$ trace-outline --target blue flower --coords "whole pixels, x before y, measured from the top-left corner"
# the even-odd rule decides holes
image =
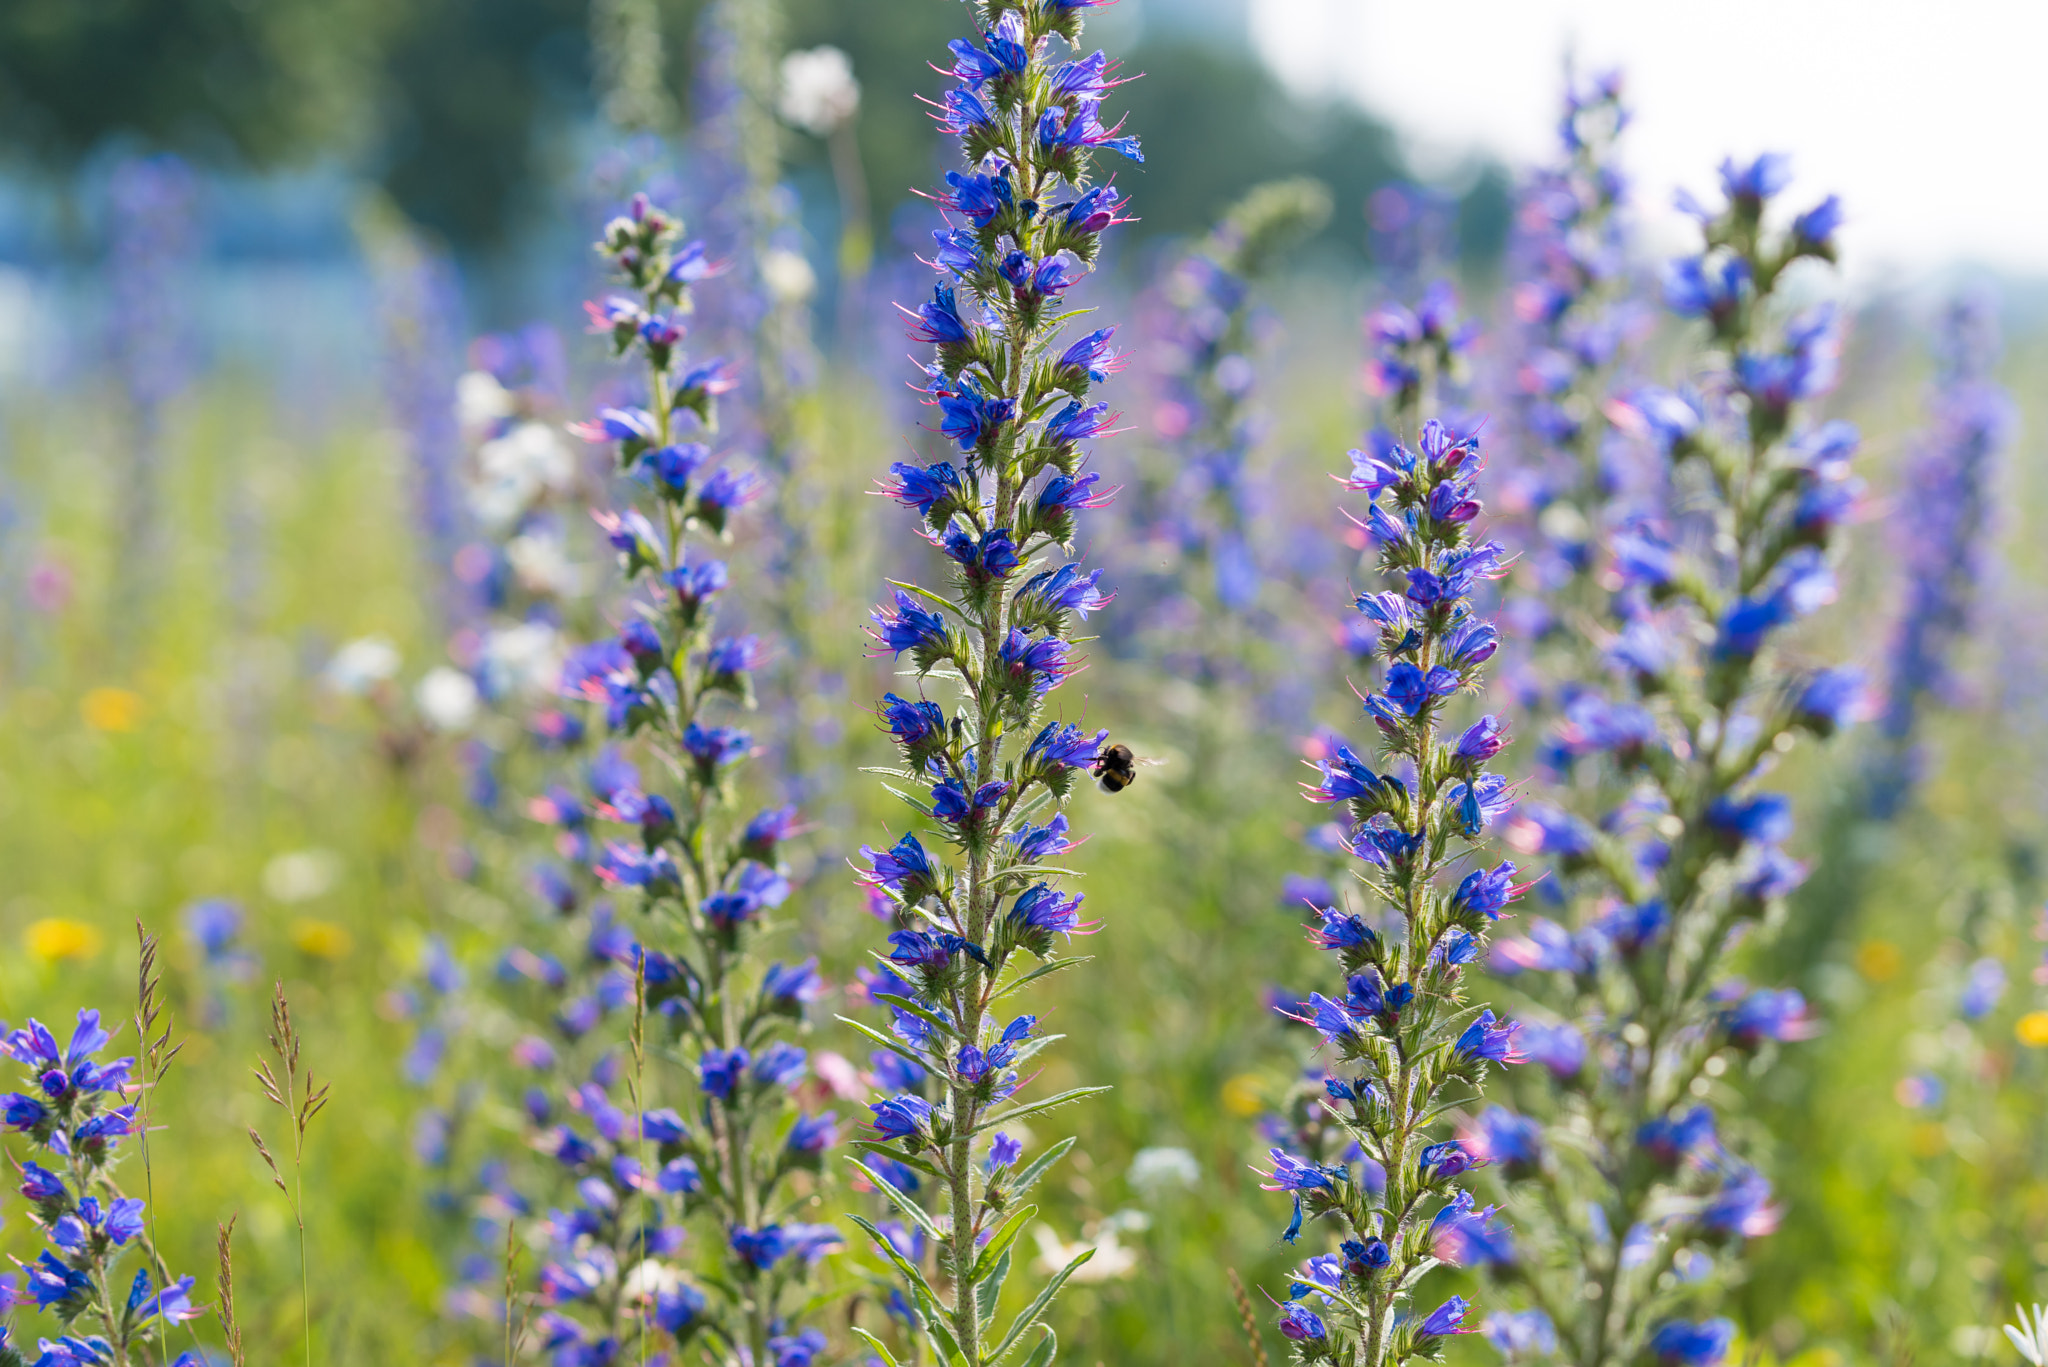
[[[884,608],[876,608],[870,616],[880,629],[876,636],[881,645],[896,656],[907,650],[923,649],[944,650],[948,645],[944,620],[938,613],[921,608],[907,592],[898,589],[894,595],[896,610],[893,616]]]
[[[788,1229],[778,1224],[769,1224],[757,1230],[735,1225],[728,1233],[728,1243],[733,1252],[755,1270],[767,1270],[793,1250],[794,1242]]]
[[[1284,1337],[1296,1342],[1319,1342],[1327,1339],[1327,1329],[1322,1320],[1304,1304],[1298,1301],[1290,1301],[1282,1307],[1279,1319],[1279,1327]]]
[[[828,1113],[814,1115],[800,1115],[793,1125],[785,1142],[785,1147],[793,1153],[818,1155],[837,1142],[837,1117]]]
[[[1495,1349],[1507,1357],[1549,1357],[1557,1351],[1558,1340],[1555,1328],[1548,1315],[1541,1310],[1534,1309],[1520,1312],[1502,1311],[1489,1316],[1480,1330]]]
[[[1053,768],[1085,768],[1093,763],[1108,739],[1108,731],[1100,730],[1092,736],[1077,726],[1049,721],[1026,749],[1023,768],[1028,773],[1036,764]],[[1064,822],[1064,817],[1054,819]]]
[[[1074,669],[1066,660],[1071,647],[1068,641],[1050,634],[1034,638],[1013,626],[999,649],[998,658],[1014,678],[1035,694],[1044,694],[1064,680]]]
[[[1083,575],[1078,565],[1068,564],[1056,570],[1042,573],[1026,581],[1019,595],[1020,599],[1029,594],[1047,610],[1072,611],[1085,620],[1089,613],[1106,607],[1115,597],[1115,593],[1104,593],[1099,588],[1100,568]]]
[[[1669,1321],[1655,1330],[1649,1341],[1650,1351],[1664,1367],[1716,1367],[1725,1357],[1735,1331],[1734,1323],[1724,1317],[1700,1323]]]
[[[808,1065],[808,1057],[805,1050],[786,1041],[778,1041],[765,1049],[754,1060],[750,1069],[752,1077],[762,1085],[792,1088],[805,1076]]]
[[[1470,1306],[1462,1297],[1452,1296],[1422,1320],[1416,1329],[1419,1335],[1433,1337],[1472,1332],[1462,1326],[1463,1318]]]
[[[705,765],[718,767],[742,758],[752,749],[752,738],[748,732],[730,727],[705,727],[693,720],[685,730],[682,743],[685,751]]]
[[[941,346],[967,345],[972,339],[972,332],[959,316],[953,289],[948,285],[935,285],[932,301],[920,306],[916,315],[918,324],[910,334],[914,340]]]
[[[937,507],[955,504],[963,494],[960,476],[949,462],[940,461],[924,468],[900,462],[892,464],[891,471],[896,477],[895,483],[885,487],[884,492],[904,506],[915,509],[929,519]]]
[[[929,857],[913,834],[907,834],[887,852],[878,852],[869,847],[862,847],[861,853],[869,859],[873,870],[864,880],[896,893],[908,900],[915,900],[934,885],[933,869]]]
[[[723,1101],[731,1101],[744,1072],[751,1060],[751,1054],[744,1046],[729,1050],[707,1049],[699,1060],[700,1084],[704,1092]]]
[[[1332,1189],[1334,1185],[1333,1170],[1340,1176],[1342,1170],[1334,1170],[1295,1156],[1279,1148],[1271,1148],[1268,1155],[1274,1170],[1269,1175],[1270,1181],[1261,1184],[1262,1190],[1295,1192]]]
[[[1513,1022],[1496,1023],[1493,1013],[1488,1008],[1459,1036],[1454,1051],[1459,1056],[1510,1063],[1521,1063],[1525,1058],[1516,1041],[1519,1025]]]
[[[929,1102],[915,1095],[903,1094],[869,1105],[875,1116],[874,1127],[884,1139],[902,1139],[922,1136],[926,1129],[933,1109]]]
[[[1008,922],[1022,939],[1028,935],[1040,942],[1048,942],[1052,934],[1070,935],[1086,931],[1078,922],[1078,910],[1085,896],[1063,897],[1046,883],[1039,883],[1017,897],[1008,914]]]
[[[1793,832],[1793,819],[1790,800],[1782,794],[1763,793],[1744,800],[1727,794],[1717,798],[1706,811],[1707,824],[1722,835],[1739,842],[1775,845],[1783,843]]]
[[[671,1335],[679,1336],[697,1323],[707,1309],[708,1301],[703,1292],[686,1283],[679,1283],[671,1290],[657,1292],[655,1307],[655,1321],[660,1328]]]

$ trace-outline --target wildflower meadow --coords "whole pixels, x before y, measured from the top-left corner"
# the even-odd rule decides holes
[[[1881,219],[1788,131],[1664,169],[1676,109],[1713,127],[1743,99],[1551,49],[1511,53],[1547,101],[1517,143],[1452,156],[1425,114],[1299,78],[1298,5],[1200,0],[524,0],[183,5],[153,16],[30,4],[0,35],[0,418],[0,1366],[1099,1367],[1554,1363],[1562,1367],[1837,1367],[2048,1360],[2048,560],[2038,552],[2048,296],[2023,268],[1865,249]],[[1324,69],[1379,69],[1324,43]]]

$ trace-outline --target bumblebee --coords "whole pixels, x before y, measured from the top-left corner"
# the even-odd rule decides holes
[[[1099,752],[1095,758],[1091,771],[1103,792],[1116,793],[1135,783],[1138,765],[1159,765],[1164,760],[1136,757],[1128,745],[1114,744]]]

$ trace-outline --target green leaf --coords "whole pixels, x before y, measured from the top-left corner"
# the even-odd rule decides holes
[[[871,1040],[923,1068],[925,1063],[917,1054],[899,1042],[863,1022],[842,1015],[835,1018],[841,1022],[851,1027]]]
[[[920,1269],[903,1257],[877,1228],[865,1218],[857,1214],[848,1216],[867,1233],[875,1245],[909,1282],[927,1323],[926,1328],[943,1350],[942,1356],[951,1357],[959,1354],[957,1342],[946,1325],[947,1311],[935,1292],[929,1285]]]
[[[1055,1332],[1048,1326],[1044,1331],[1044,1336],[1035,1350],[1024,1362],[1023,1367],[1050,1367],[1057,1350],[1057,1340]]]
[[[958,1028],[954,1023],[911,998],[892,993],[875,993],[873,999],[916,1016],[952,1036],[958,1036]]]
[[[869,1345],[888,1367],[900,1367],[882,1340],[868,1331],[857,1326],[850,1326],[850,1332]]]
[[[1011,1255],[1006,1250],[986,1276],[976,1281],[978,1318],[984,1334],[992,1322],[999,1303],[1001,1289],[1011,1266]]]
[[[1081,956],[1051,961],[1017,979],[999,990],[991,1000],[998,1000],[1036,980],[1071,967],[1091,962],[1094,956]]]
[[[985,1120],[973,1130],[976,1134],[1066,1105],[1087,1097],[1104,1093],[1114,1089],[1109,1086],[1103,1085],[1070,1089],[1045,1100],[1011,1110],[1002,1115]]]
[[[988,1275],[996,1260],[1004,1254],[1021,1232],[1024,1223],[1034,1216],[1037,1210],[1036,1206],[1025,1206],[1012,1213],[990,1238],[977,1257],[967,1280],[978,1282]]]
[[[1049,1148],[1046,1152],[1018,1171],[1009,1184],[1009,1190],[1014,1197],[1026,1192],[1039,1181],[1047,1170],[1070,1150],[1077,1142],[1077,1137],[1068,1137]]]
[[[849,1163],[871,1181],[896,1206],[912,1219],[930,1238],[943,1243],[946,1237],[932,1216],[925,1212],[919,1203],[884,1180],[871,1169],[857,1160],[848,1159]]]
[[[989,1364],[997,1363],[1020,1341],[1023,1335],[1045,1312],[1060,1289],[1072,1274],[1095,1255],[1096,1250],[1090,1247],[1078,1255],[1051,1279],[1034,1300],[1016,1319],[1000,1344],[985,1360]]]
[[[853,1139],[845,1141],[851,1146],[867,1152],[890,1158],[940,1181],[944,1180],[943,1175],[931,1162],[915,1154],[906,1153],[889,1142],[863,1139]]]

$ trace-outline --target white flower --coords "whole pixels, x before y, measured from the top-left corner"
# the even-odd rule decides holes
[[[799,302],[809,297],[816,288],[817,281],[815,271],[801,254],[783,249],[772,249],[763,254],[760,263],[760,271],[764,284],[777,299],[788,302]]]
[[[1114,1227],[1106,1228],[1090,1243],[1067,1244],[1046,1224],[1038,1223],[1032,1231],[1039,1250],[1038,1268],[1047,1273],[1056,1273],[1092,1247],[1095,1255],[1073,1273],[1071,1280],[1081,1284],[1103,1282],[1128,1276],[1136,1267],[1137,1251],[1121,1246]]]
[[[378,683],[390,679],[398,672],[402,661],[397,647],[386,638],[371,635],[346,643],[332,658],[324,671],[325,682],[336,692],[360,696]]]
[[[587,575],[585,567],[572,563],[559,536],[546,532],[533,532],[513,538],[505,547],[506,559],[522,587],[535,594],[552,597],[578,597],[587,590]]]
[[[270,898],[282,904],[308,901],[325,894],[337,884],[343,872],[343,860],[334,852],[323,848],[281,853],[267,862],[261,876],[262,888]]]
[[[470,502],[478,518],[489,526],[507,526],[524,514],[543,493],[567,491],[574,482],[576,470],[575,458],[554,428],[542,423],[524,422],[477,448],[476,478],[470,490]]]
[[[479,707],[479,694],[474,680],[467,674],[445,665],[436,668],[423,677],[415,688],[414,699],[428,725],[440,731],[449,732],[464,730],[474,721]]]
[[[456,384],[456,412],[458,423],[466,431],[478,431],[497,420],[510,415],[513,410],[513,398],[491,373],[483,371],[469,371],[460,376]]]
[[[559,631],[545,622],[529,622],[490,632],[483,645],[483,669],[491,683],[493,695],[516,693],[545,693],[551,691],[559,678],[564,658]]]
[[[2027,1307],[2015,1305],[2018,1326],[2008,1325],[2004,1327],[2005,1334],[2025,1359],[2035,1367],[2048,1366],[2048,1311],[2038,1304],[2032,1307],[2031,1321]]]
[[[1200,1180],[1201,1168],[1194,1155],[1184,1148],[1161,1146],[1142,1149],[1134,1155],[1127,1173],[1128,1182],[1147,1199],[1153,1199],[1169,1188],[1191,1188]]]
[[[859,108],[860,89],[847,54],[834,46],[821,47],[789,53],[782,62],[779,110],[786,121],[815,135],[825,136],[852,117]]]

